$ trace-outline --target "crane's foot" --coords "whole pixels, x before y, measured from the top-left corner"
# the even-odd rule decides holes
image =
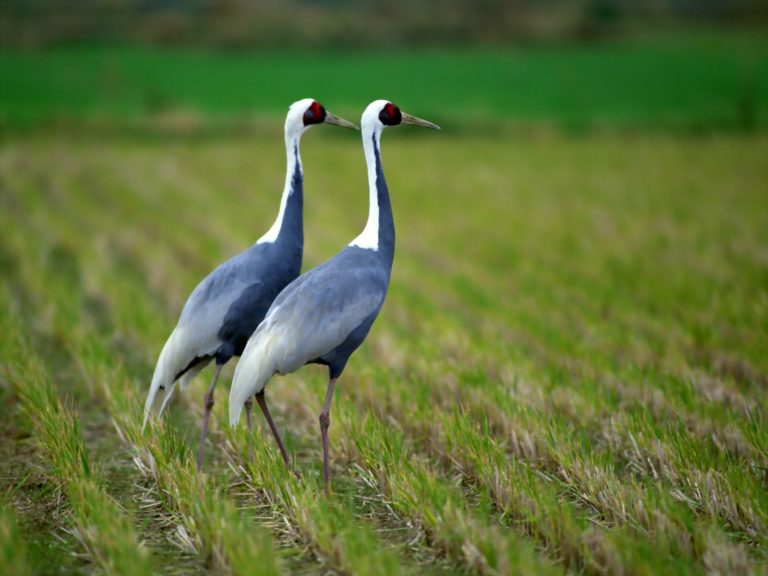
[[[264,392],[262,391],[256,395],[256,399],[263,413],[277,444],[286,468],[291,469],[291,467],[288,455],[278,430],[272,418],[265,399]]]
[[[222,365],[217,364],[216,370],[211,383],[204,397],[204,404],[205,408],[204,412],[199,445],[197,459],[197,471],[201,472],[202,468],[205,444],[208,435],[210,418],[211,412],[214,405],[214,393],[217,380],[221,371]]]
[[[255,457],[253,445],[253,433],[252,426],[253,428],[252,417],[252,400],[249,398],[244,404],[246,412],[247,426],[249,436],[248,441],[248,446],[250,462],[255,462]]]
[[[197,470],[199,473],[202,469],[204,454],[204,450],[209,430],[210,415],[214,404],[213,391],[209,390],[205,395],[205,409],[202,426],[197,457]]]
[[[330,417],[327,411],[322,411],[319,418],[321,431],[323,454],[323,469],[324,489],[326,497],[330,496],[330,475],[329,458],[328,435],[328,430],[330,423]]]
[[[329,382],[324,403],[319,417],[319,421],[321,433],[323,454],[323,471],[326,497],[329,497],[331,493],[330,478],[329,454],[328,430],[330,423],[330,407],[336,382],[336,378],[331,378]]]

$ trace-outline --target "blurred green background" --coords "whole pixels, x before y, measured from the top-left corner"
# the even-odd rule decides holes
[[[0,5],[0,125],[5,129],[26,129],[48,125],[127,125],[156,129],[244,128],[257,119],[281,116],[289,102],[310,95],[340,112],[356,116],[367,102],[382,96],[457,128],[480,127],[485,130],[501,124],[532,124],[577,129],[608,126],[706,130],[755,130],[768,126],[768,3],[737,0],[628,2],[621,0],[479,2],[314,0],[281,2],[134,0],[68,2],[5,0]]]

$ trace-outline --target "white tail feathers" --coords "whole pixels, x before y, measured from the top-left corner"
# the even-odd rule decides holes
[[[172,394],[175,384],[173,376],[175,375],[170,372],[168,358],[174,335],[173,333],[162,350],[154,372],[149,392],[145,403],[144,412],[143,428],[146,427],[149,417],[155,405],[156,397],[158,392],[162,392],[162,399],[160,411],[166,405]]]
[[[157,416],[162,413],[172,396],[176,385],[175,375],[188,366],[193,358],[187,358],[190,354],[186,349],[183,330],[176,328],[172,333],[162,350],[154,372],[150,389],[145,403],[143,428],[145,428],[152,412],[157,407]],[[182,388],[204,368],[208,362],[201,362],[188,370],[178,381]]]
[[[233,428],[238,423],[245,401],[252,396],[262,391],[271,377],[276,373],[278,364],[275,352],[276,335],[270,330],[266,322],[252,335],[236,368],[231,386],[229,408],[230,424]]]

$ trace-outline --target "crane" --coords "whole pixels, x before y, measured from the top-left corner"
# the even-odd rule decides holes
[[[159,403],[158,416],[170,400],[177,382],[183,388],[211,362],[215,361],[215,372],[204,397],[204,410],[197,460],[197,470],[201,470],[211,411],[214,404],[214,390],[222,368],[233,356],[240,356],[249,337],[263,319],[272,302],[284,287],[300,274],[303,251],[303,173],[299,149],[301,136],[311,127],[322,123],[357,129],[355,125],[326,111],[322,105],[313,99],[301,99],[290,106],[286,117],[284,130],[287,164],[285,184],[277,217],[268,231],[246,250],[219,265],[194,289],[184,306],[177,324],[163,347],[156,365],[144,410],[144,427],[152,411]],[[272,429],[274,424],[263,396],[257,396],[257,400]],[[246,405],[250,429],[251,423],[251,402]],[[283,456],[287,464],[287,453],[276,435]]]
[[[389,284],[395,245],[395,230],[389,194],[382,167],[380,152],[380,138],[385,127],[407,124],[439,130],[436,125],[405,113],[388,100],[376,100],[364,110],[361,122],[363,145],[367,166],[369,190],[369,216],[363,232],[334,257],[292,281],[277,297],[270,307],[264,320],[249,339],[235,373],[230,393],[230,425],[236,426],[243,408],[253,395],[263,395],[266,384],[274,374],[284,375],[295,371],[306,364],[315,363],[328,366],[329,381],[319,420],[322,440],[325,493],[330,494],[328,431],[330,423],[330,407],[336,382],[342,373],[351,355],[364,341],[383,304]]]

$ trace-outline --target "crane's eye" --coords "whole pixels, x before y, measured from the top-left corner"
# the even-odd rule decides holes
[[[326,111],[322,105],[317,102],[313,102],[305,112],[303,118],[303,122],[305,126],[309,125],[322,123],[325,119],[326,115]]]
[[[402,120],[402,115],[400,109],[392,103],[387,103],[381,111],[379,115],[379,119],[384,125],[393,126],[400,124]]]

